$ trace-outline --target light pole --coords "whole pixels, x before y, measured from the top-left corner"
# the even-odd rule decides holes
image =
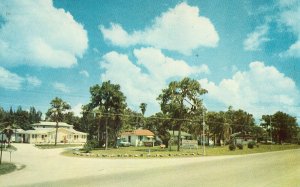
[[[99,115],[99,123],[97,129],[97,138],[99,148],[100,146],[100,132],[101,118],[101,112],[100,107],[96,107],[92,110],[95,120],[96,118],[96,123],[97,121],[97,112]]]
[[[205,120],[205,108],[203,104],[202,117],[202,124],[203,126],[202,137],[203,153],[204,157],[206,155],[205,144],[205,125],[206,127]],[[184,99],[185,101],[194,107],[197,108],[197,106],[193,104],[189,101],[186,99]],[[200,117],[201,119],[201,114]]]
[[[270,122],[270,134],[271,142],[271,146],[270,146],[272,150],[273,139],[272,138],[272,123],[271,118],[272,118],[270,114],[270,120],[269,118]]]
[[[203,116],[202,126],[203,124],[203,135],[202,133],[203,141],[202,140],[203,143],[203,156],[207,155],[206,154],[205,145],[205,112],[203,108],[202,118]]]
[[[4,140],[3,139],[4,134],[2,130],[1,135],[2,135],[1,140],[1,145],[0,150],[1,148],[0,157],[0,166],[2,163],[2,157],[3,143]],[[5,144],[4,143],[4,145],[5,145]]]

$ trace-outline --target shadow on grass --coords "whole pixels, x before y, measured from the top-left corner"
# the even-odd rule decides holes
[[[2,175],[10,173],[16,170],[17,168],[17,167],[14,163],[10,163],[4,162],[0,165],[0,175]]]

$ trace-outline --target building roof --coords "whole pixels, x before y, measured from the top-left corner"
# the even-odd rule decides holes
[[[126,131],[120,134],[123,135],[130,135],[145,136],[154,136],[154,133],[149,130],[145,129],[139,129],[131,131]]]
[[[17,133],[22,134],[45,134],[53,132],[57,131],[56,130],[55,128],[38,128],[34,130],[26,130],[28,131],[21,130],[18,131],[17,129]],[[74,129],[58,128],[58,130],[63,129],[61,130],[65,130],[72,133],[73,134],[75,134],[86,135],[87,133],[82,132],[74,130]]]
[[[31,126],[49,126],[54,127],[56,126],[56,122],[42,121],[38,123],[31,124]],[[60,127],[73,127],[73,125],[69,125],[69,124],[63,122],[59,122],[58,125]]]
[[[192,136],[192,135],[186,132],[182,131],[181,132],[181,137],[185,137],[188,136],[188,137]],[[179,132],[180,131],[174,131],[174,136],[178,136]],[[173,136],[173,131],[171,130],[172,131],[168,131],[171,136]]]

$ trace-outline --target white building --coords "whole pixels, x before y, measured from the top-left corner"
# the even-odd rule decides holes
[[[16,142],[31,143],[36,144],[40,143],[41,144],[55,143],[56,126],[56,122],[46,122],[42,121],[44,122],[37,123],[30,125],[32,126],[34,130],[26,130],[18,129],[14,130],[15,132],[12,136],[11,141]],[[86,143],[87,139],[87,133],[85,133],[78,131],[74,130],[72,125],[66,124],[68,123],[59,122],[58,126],[57,139],[57,143]]]
[[[139,129],[131,131],[126,131],[122,133],[121,134],[121,141],[126,142],[130,142],[131,145],[136,146],[143,146],[144,144],[144,142],[151,142],[153,147],[154,143],[154,133],[149,130]]]

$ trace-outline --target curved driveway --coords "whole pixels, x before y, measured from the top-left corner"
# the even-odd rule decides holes
[[[300,184],[300,150],[293,150],[269,153],[239,156],[229,156],[186,158],[162,159],[107,159],[68,157],[63,156],[59,154],[63,149],[50,149],[40,150],[29,144],[16,144],[18,151],[13,153],[11,161],[26,165],[26,168],[6,175],[0,176],[0,186],[59,186],[223,186],[295,186]],[[7,152],[3,155],[5,160],[9,159],[9,155]]]

